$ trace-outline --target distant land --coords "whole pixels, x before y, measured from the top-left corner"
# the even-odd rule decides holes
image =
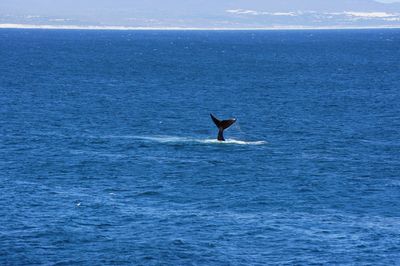
[[[123,0],[109,1],[101,0],[97,1],[89,0],[80,2],[61,0],[56,2],[48,0],[1,0],[0,5],[0,28],[100,29],[242,29],[309,29],[352,28],[400,28],[400,3],[386,3],[369,0],[343,0],[331,1],[309,0],[283,0],[279,1],[265,0],[222,0],[216,1],[202,0],[178,0],[164,1],[160,0],[134,1]]]
[[[231,27],[224,28],[214,27],[216,28],[198,27],[140,27],[118,26],[90,26],[68,25],[40,25],[18,24],[0,24],[0,29],[37,29],[60,30],[117,30],[121,31],[132,30],[142,31],[149,30],[149,31],[168,30],[172,31],[176,30],[203,31],[201,30],[212,31],[242,31],[249,30],[253,31],[262,30],[333,30],[346,29],[351,30],[374,29],[400,29],[400,25],[398,26],[354,26],[353,27],[349,26],[344,27],[336,26],[315,27],[299,26],[291,26],[283,27],[285,26],[267,27],[250,27],[246,28],[242,27],[235,28]]]

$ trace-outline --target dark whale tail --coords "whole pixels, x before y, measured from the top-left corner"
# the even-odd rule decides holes
[[[210,114],[211,117],[213,121],[219,130],[218,135],[218,141],[225,141],[223,134],[223,131],[228,128],[237,121],[235,120],[237,119],[230,118],[232,119],[224,120],[220,120],[217,118],[212,114]]]

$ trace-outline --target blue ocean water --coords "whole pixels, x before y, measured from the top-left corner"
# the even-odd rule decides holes
[[[267,264],[294,265],[342,264],[361,265],[392,265],[400,263],[400,30],[264,31],[112,31],[0,30],[0,265],[124,265],[263,265]],[[239,121],[225,132],[226,144],[215,141],[217,131],[208,114],[213,113],[221,118],[235,117]]]

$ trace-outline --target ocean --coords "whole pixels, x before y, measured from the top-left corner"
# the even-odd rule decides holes
[[[400,261],[400,29],[363,30],[225,31],[161,31],[41,30],[1,29],[0,34],[0,265],[397,265]],[[216,141],[218,131],[210,118],[210,112],[222,119],[233,117],[238,121],[225,132],[226,143]]]

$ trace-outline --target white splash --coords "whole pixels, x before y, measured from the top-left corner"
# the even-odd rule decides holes
[[[224,145],[229,144],[246,145],[262,145],[268,143],[265,141],[246,141],[231,139],[227,139],[224,141],[219,141],[215,139],[207,139],[205,140],[198,140],[199,142],[204,143],[219,144]]]
[[[265,141],[247,141],[231,139],[227,139],[224,141],[219,141],[215,139],[202,139],[185,137],[171,136],[119,136],[122,138],[129,138],[147,141],[152,141],[162,143],[195,143],[204,144],[227,145],[263,145],[268,143]],[[118,136],[113,136],[114,139]]]

